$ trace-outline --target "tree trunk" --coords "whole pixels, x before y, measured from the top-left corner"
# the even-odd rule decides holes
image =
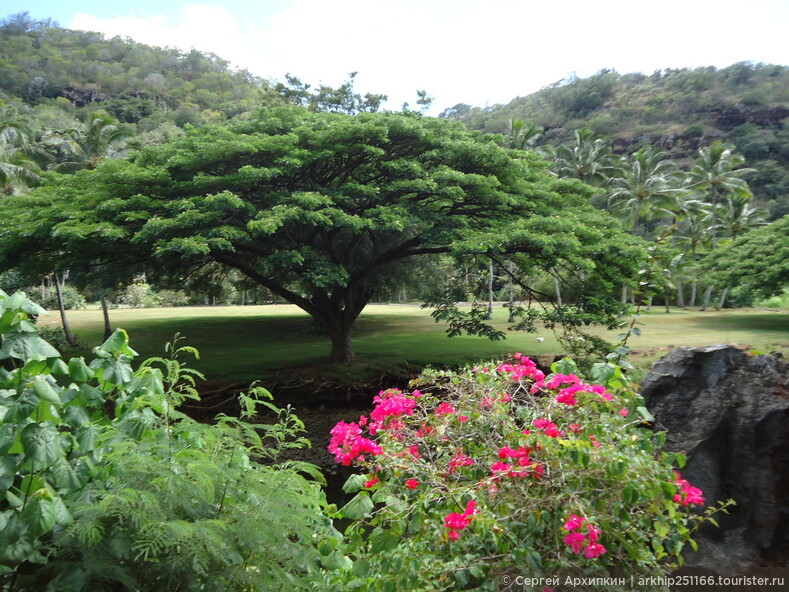
[[[696,299],[697,295],[697,282],[693,280],[692,285],[691,296],[690,301],[688,306],[691,307],[695,306]]]
[[[356,356],[352,346],[352,331],[350,326],[344,330],[341,328],[329,331],[329,335],[331,342],[331,351],[329,361],[331,363],[350,363],[354,361]]]
[[[555,273],[555,269],[552,269],[552,274],[556,296],[556,301],[559,307],[563,306],[562,305],[562,301],[559,281]]]
[[[622,289],[621,304],[623,304],[623,305],[627,303],[627,293],[628,291],[627,286],[623,286]]]
[[[509,283],[509,300],[508,304],[509,310],[508,323],[515,323],[514,302],[514,288],[512,276],[513,270],[513,263],[508,261]]]
[[[681,308],[685,308],[684,294],[683,283],[678,281],[677,286],[677,306]]]
[[[716,308],[717,311],[720,311],[723,307],[725,303],[729,289],[728,287],[723,290],[718,306]]]
[[[491,320],[493,317],[493,302],[494,298],[493,289],[493,277],[494,269],[493,262],[491,259],[489,263],[488,276],[488,305],[487,320]]]
[[[670,300],[669,291],[667,290],[665,291],[664,292],[664,297],[665,311],[666,313],[670,313]]]
[[[706,311],[707,307],[708,307],[712,292],[712,286],[710,285],[705,292],[703,304],[700,310],[701,311]]]
[[[102,309],[104,322],[104,340],[106,341],[112,334],[107,300],[106,299],[104,290],[101,290],[100,295],[100,301]]]
[[[651,294],[648,298],[647,302],[646,311],[650,311],[652,306],[653,297]]]
[[[55,281],[54,281],[58,303],[64,332],[67,343],[72,347],[76,347],[77,343],[71,331],[67,318],[61,290],[61,284],[59,276],[57,272],[55,272],[54,277]]]

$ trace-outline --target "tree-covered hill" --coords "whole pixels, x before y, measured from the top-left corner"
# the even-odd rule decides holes
[[[571,143],[574,130],[585,127],[610,143],[614,153],[628,154],[645,145],[661,146],[679,164],[689,164],[696,156],[699,149],[718,139],[733,144],[755,171],[747,178],[756,198],[770,209],[772,219],[789,213],[789,70],[788,66],[745,63],[738,63],[726,68],[667,69],[648,75],[638,73],[620,74],[608,69],[588,78],[566,80],[524,97],[519,97],[507,104],[483,108],[460,104],[445,110],[440,116],[461,120],[474,129],[507,134],[514,118],[528,122],[544,129],[536,145]]]
[[[282,101],[271,83],[244,70],[233,70],[228,62],[215,55],[196,51],[185,52],[172,48],[156,48],[118,37],[107,39],[100,33],[63,29],[50,20],[35,21],[25,13],[0,20],[0,92],[7,103],[15,103],[23,111],[30,108],[52,115],[53,109],[71,113],[81,108],[100,106],[123,123],[136,124],[139,131],[148,131],[167,121],[180,126],[220,120],[257,107]]]

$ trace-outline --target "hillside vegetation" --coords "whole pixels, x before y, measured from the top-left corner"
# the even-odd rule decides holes
[[[441,117],[458,119],[472,128],[494,133],[509,133],[512,119],[519,119],[544,129],[535,145],[571,143],[574,130],[585,127],[608,142],[615,153],[628,155],[644,145],[660,146],[679,164],[689,164],[696,156],[699,149],[717,140],[732,144],[746,159],[746,166],[756,169],[747,179],[758,202],[769,207],[772,220],[789,212],[789,66],[758,64],[742,62],[726,68],[667,69],[648,75],[637,73],[620,74],[611,70],[604,70],[589,78],[564,80],[530,95],[516,98],[507,104],[483,108],[460,104],[443,111]]]

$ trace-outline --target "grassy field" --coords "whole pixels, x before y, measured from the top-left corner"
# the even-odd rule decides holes
[[[111,311],[112,326],[125,328],[130,334],[132,346],[144,357],[163,354],[163,345],[179,333],[186,338],[183,343],[200,349],[202,359],[189,365],[199,368],[212,380],[251,380],[265,377],[275,370],[324,364],[329,352],[329,339],[315,334],[308,316],[292,305],[160,308],[156,309],[119,309]],[[359,319],[354,332],[354,344],[361,366],[392,367],[456,364],[500,357],[516,351],[535,356],[561,353],[561,349],[551,331],[543,331],[539,335],[509,332],[505,341],[495,342],[475,337],[446,338],[443,326],[435,323],[427,311],[416,305],[369,305]],[[676,347],[728,343],[765,352],[777,350],[789,356],[789,314],[760,310],[731,310],[705,312],[676,310],[668,314],[655,310],[640,317],[642,336],[630,341],[637,361],[646,364]],[[100,309],[69,311],[69,320],[76,335],[88,351],[101,341],[103,324]],[[506,331],[506,310],[502,306],[496,310],[495,325]],[[618,332],[595,330],[601,336],[614,341]],[[41,323],[59,325],[59,315],[53,314]]]

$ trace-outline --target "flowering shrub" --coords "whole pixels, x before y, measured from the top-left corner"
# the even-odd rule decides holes
[[[564,573],[605,576],[612,573],[662,575],[681,562],[681,552],[696,526],[716,510],[691,511],[704,502],[701,491],[682,479],[673,466],[685,463],[682,455],[660,452],[664,437],[643,426],[651,418],[616,366],[601,363],[592,369],[596,384],[583,381],[571,359],[556,363],[547,377],[532,361],[517,354],[512,362],[477,366],[460,372],[428,371],[411,385],[419,388],[409,393],[394,389],[381,392],[369,417],[363,416],[355,423],[340,423],[334,428],[329,449],[340,463],[365,469],[347,481],[344,490],[356,495],[338,514],[352,522],[346,533],[354,567],[334,573],[336,589],[397,590],[451,590],[458,589],[501,590],[510,576],[551,577]]]

